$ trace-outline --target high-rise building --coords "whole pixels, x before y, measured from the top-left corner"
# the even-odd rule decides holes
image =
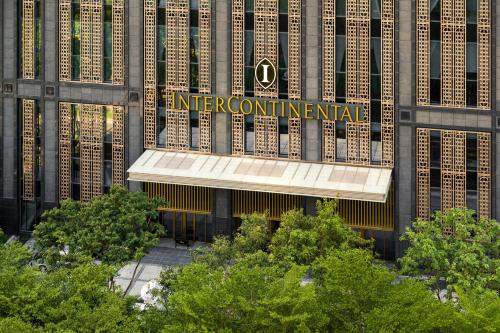
[[[500,218],[500,206],[495,164],[500,117],[496,114],[500,83],[495,67],[500,51],[497,34],[499,6],[492,0],[108,0],[3,0],[0,5],[0,226],[9,233],[31,232],[43,212],[67,198],[85,201],[108,191],[113,183],[164,197],[170,204],[159,209],[169,237],[209,242],[215,234],[232,234],[239,224],[242,214],[267,211],[271,228],[277,228],[283,212],[297,207],[313,215],[317,198],[336,198],[345,223],[377,240],[377,250],[388,258],[401,255],[399,237],[416,217],[429,218],[433,211],[465,206],[477,210],[477,217]]]

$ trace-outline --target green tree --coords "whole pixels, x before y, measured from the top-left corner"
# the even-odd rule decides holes
[[[90,257],[112,265],[120,265],[132,259],[138,260],[143,256],[146,249],[155,245],[164,231],[163,226],[155,222],[158,214],[156,209],[166,203],[159,199],[149,199],[145,192],[128,192],[125,188],[116,186],[111,188],[110,193],[93,199],[88,203],[82,203],[71,200],[62,201],[60,208],[55,208],[44,213],[42,222],[36,226],[34,233],[37,248],[45,259],[51,264],[76,260],[82,255]]]
[[[290,211],[282,215],[280,226],[273,237],[269,247],[273,260],[288,264],[294,263],[302,265],[309,265],[319,256],[325,255],[331,249],[340,248],[369,247],[371,242],[363,239],[355,232],[348,227],[338,213],[336,203],[334,200],[317,201],[317,216],[305,215],[302,210],[296,210]]]
[[[115,269],[105,264],[99,265],[89,262],[80,265],[74,268],[61,267],[45,272],[27,265],[31,255],[25,246],[17,242],[7,244],[0,244],[0,332],[36,332],[40,331],[75,332],[137,332],[139,328],[136,312],[133,308],[134,299],[123,297],[109,289],[108,277],[116,273]]]
[[[212,267],[220,267],[230,265],[236,261],[241,259],[250,260],[265,262],[267,261],[267,255],[263,252],[267,250],[272,236],[266,215],[256,213],[242,216],[242,223],[237,232],[233,240],[230,239],[226,236],[216,236],[210,247],[204,247],[196,249],[192,254],[194,262],[202,262],[207,264]]]
[[[321,304],[317,302],[316,291],[313,284],[301,286],[301,281],[306,271],[305,267],[294,266],[285,274],[277,267],[250,266],[240,262],[226,268],[214,268],[202,263],[194,263],[183,268],[176,274],[166,273],[161,280],[161,284],[168,287],[170,292],[168,297],[165,301],[166,312],[170,323],[164,328],[164,332],[180,331],[184,328],[195,328],[200,331],[254,332],[258,331],[265,332],[320,331],[328,321]]]
[[[404,256],[399,261],[402,273],[417,276],[425,275],[430,277],[430,283],[437,283],[440,279],[444,279],[450,288],[460,287],[466,290],[475,289],[482,290],[489,288],[499,291],[500,285],[500,228],[497,221],[485,219],[476,220],[473,216],[473,211],[464,209],[450,209],[445,214],[438,212],[429,220],[417,219],[413,225],[413,229],[407,229],[401,240],[410,242]]]

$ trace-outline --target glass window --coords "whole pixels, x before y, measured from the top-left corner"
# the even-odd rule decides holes
[[[289,145],[288,124],[288,118],[279,117],[279,155],[283,157],[288,157],[289,153]]]
[[[190,112],[190,145],[191,149],[195,150],[199,150],[200,138],[199,117],[199,116],[198,112]]]
[[[253,154],[254,152],[254,117],[255,116],[251,115],[245,117],[245,153],[249,154]]]
[[[441,132],[439,131],[431,131],[430,134],[430,164],[431,168],[440,168],[441,156]]]
[[[72,80],[80,80],[80,46],[81,36],[80,13],[80,4],[74,2],[72,5],[72,65]]]
[[[42,12],[41,0],[36,0],[35,3],[35,30],[34,34],[35,42],[34,40],[35,46],[35,55],[34,53],[35,61],[35,67],[34,65],[35,73],[35,78],[40,78],[41,73],[42,41],[42,22],[41,20]]]

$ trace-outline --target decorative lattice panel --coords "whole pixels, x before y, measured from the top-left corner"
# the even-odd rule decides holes
[[[254,19],[255,35],[254,45],[255,55],[255,65],[264,58],[266,58],[274,64],[275,68],[278,68],[278,25],[278,0],[255,0],[255,7]],[[255,95],[259,97],[263,97],[278,98],[278,93],[277,84],[276,82],[266,90],[261,87],[257,81],[255,81]]]
[[[302,140],[302,122],[301,118],[289,118],[288,121],[289,143],[289,147],[288,158],[295,160],[301,160],[301,156],[302,156],[301,152],[302,148],[301,144]]]
[[[244,132],[245,120],[243,114],[232,114],[232,155],[243,155],[245,150],[244,147]]]
[[[491,145],[490,141],[491,135],[488,133],[478,133],[478,147],[477,145],[478,153],[478,216],[480,217],[489,218],[491,213],[490,203],[491,197],[490,193],[491,191],[491,159],[490,155]]]
[[[91,193],[92,197],[98,196],[103,193],[103,165],[104,167],[103,159],[104,155],[103,154],[104,118],[103,107],[99,105],[92,105],[92,141],[91,145],[92,149],[91,155],[92,155],[92,167]]]
[[[112,66],[113,70],[112,77],[112,81],[114,85],[124,85],[124,27],[125,13],[124,0],[113,0],[112,5],[113,6],[112,21],[113,40],[112,45]]]
[[[93,137],[93,129],[92,131],[94,109],[93,105],[87,104],[81,104],[81,109],[80,143],[80,166],[81,170],[80,175],[80,201],[86,202],[90,200],[92,196],[92,159]]]
[[[63,200],[71,197],[71,172],[72,166],[71,162],[72,132],[72,115],[71,104],[67,103],[59,103],[59,199]]]
[[[346,126],[347,151],[347,162],[350,163],[355,164],[359,163],[359,127],[354,123],[347,123]]]
[[[206,112],[200,112],[199,117],[200,139],[199,152],[205,152],[209,153],[212,151],[211,134],[212,131],[211,126],[212,113]]]
[[[92,7],[92,81],[96,83],[102,82],[102,60],[103,30],[103,14],[102,16],[103,7],[102,0],[93,0]]]
[[[335,0],[324,0],[323,3],[323,100],[331,102],[335,101]]]
[[[35,200],[35,150],[36,130],[35,126],[36,122],[36,114],[35,101],[24,99],[22,103],[22,155],[23,189],[23,200]]]
[[[441,45],[442,43],[441,52],[441,104],[444,106],[453,106],[454,102],[453,94],[454,82],[453,78],[454,60],[454,35],[453,4],[454,0],[441,0]]]
[[[80,54],[81,74],[81,82],[85,82],[88,83],[93,81],[92,50],[92,13],[93,7],[92,0],[81,0],[80,10],[81,28]]]
[[[125,161],[124,152],[125,136],[124,138],[125,118],[125,112],[123,106],[113,106],[113,121],[112,144],[112,180],[113,184],[124,185],[125,181],[125,177],[124,162]]]
[[[166,116],[167,128],[167,132],[166,130],[167,135],[166,148],[170,150],[177,150],[178,148],[178,139],[177,141],[178,133],[178,120],[179,122],[178,115],[179,113],[171,110],[167,110]]]
[[[34,60],[35,56],[34,52],[35,48],[35,5],[34,0],[23,0],[22,5],[22,65],[22,79],[34,79],[35,77]]]
[[[267,156],[267,149],[266,126],[266,121],[265,116],[254,116],[254,133],[255,137],[254,146],[254,152],[255,156]]]
[[[454,1],[454,15],[455,13],[454,22],[454,71],[453,75],[454,83],[454,106],[459,107],[466,107],[466,94],[465,96],[466,88],[466,16],[465,1]]]
[[[453,156],[454,144],[454,131],[442,131],[441,134],[441,211],[444,212],[454,206],[454,160]]]
[[[71,44],[72,46],[71,9],[71,0],[60,0],[59,3],[59,81],[71,81],[71,61],[72,51]]]
[[[365,116],[367,124],[359,124],[353,123],[347,125],[347,135],[348,153],[347,159],[349,163],[364,164],[370,164],[371,141],[369,120],[370,122],[370,8],[368,0],[347,0],[346,15],[346,52],[347,62],[346,85],[346,101],[350,103],[363,105],[365,110]]]
[[[211,0],[200,0],[199,13],[200,37],[200,52],[199,75],[199,89],[200,93],[211,94]]]
[[[178,44],[177,66],[178,86],[179,90],[187,92],[189,89],[189,0],[177,0],[178,4],[178,28],[177,32]],[[168,53],[169,60],[171,59]]]
[[[289,99],[301,99],[301,21],[301,0],[289,0],[288,3],[288,95]]]
[[[466,57],[467,36],[473,33],[477,33],[478,49],[478,88],[477,109],[490,109],[490,74],[491,70],[490,57],[491,38],[490,33],[491,28],[490,15],[490,0],[478,0],[478,11],[477,32],[471,28],[468,32],[466,0],[440,0],[440,35],[441,57],[440,61],[441,77],[441,98],[440,105],[453,108],[465,108],[467,105],[466,94],[467,96],[466,75],[467,64]],[[430,105],[430,103],[430,17],[430,0],[417,0],[417,29],[416,33],[417,45],[417,105]]]
[[[156,63],[156,0],[145,0],[144,3],[144,148],[152,148],[156,147]]]
[[[323,161],[328,162],[335,162],[336,154],[336,147],[335,142],[336,138],[335,133],[335,122],[330,120],[322,120],[323,138]]]
[[[490,109],[490,85],[491,75],[490,77],[491,69],[490,51],[491,39],[491,23],[490,14],[491,16],[490,0],[478,0],[478,19],[477,24],[478,56],[478,108],[485,109]]]
[[[265,116],[266,123],[267,145],[267,151],[265,156],[274,158],[278,157],[279,146],[278,133],[278,117],[270,116]]]
[[[232,3],[232,75],[232,94],[238,96],[244,96],[244,35],[245,0],[233,0]],[[234,141],[233,146],[234,148]]]
[[[429,104],[429,94],[430,74],[429,70],[430,58],[430,33],[429,0],[417,0],[417,19],[416,38],[417,68],[416,72],[417,76],[417,104],[421,105],[425,105]]]
[[[381,164],[384,166],[394,166],[394,78],[394,4],[393,0],[384,0],[382,3],[382,15],[381,19],[382,31],[382,70],[381,115],[381,125],[382,155]]]
[[[417,216],[420,218],[427,219],[429,218],[430,204],[430,157],[429,153],[430,133],[428,129],[417,129],[417,160],[416,158],[417,180],[416,188],[417,196]]]
[[[460,131],[455,131],[453,151],[454,157],[454,207],[466,207],[466,132]]]
[[[189,142],[189,133],[190,129],[189,118],[189,112],[187,111],[181,110],[183,111],[174,111],[179,114],[178,115],[178,131],[177,135],[178,143],[178,150],[184,151],[189,150],[190,147]]]

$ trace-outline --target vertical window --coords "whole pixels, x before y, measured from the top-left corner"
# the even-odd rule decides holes
[[[336,135],[336,160],[340,162],[345,162],[347,157],[347,143],[346,134],[345,123],[341,122],[337,122],[335,131]]]
[[[381,82],[382,67],[381,30],[381,0],[371,0],[371,22],[370,31],[371,35],[370,44],[371,49],[370,52],[370,67],[371,71],[370,76],[370,98],[371,96],[370,105],[371,139],[371,161],[375,164],[380,164],[382,156],[381,141],[381,93],[382,89]]]
[[[199,76],[200,54],[200,40],[199,17],[199,0],[190,0],[190,42],[189,41],[190,48],[190,53],[189,58],[190,64],[190,91],[195,93],[199,92]]]
[[[72,44],[71,48],[72,54],[71,64],[72,72],[72,80],[76,81],[80,80],[80,55],[81,33],[80,10],[80,0],[73,0],[72,5],[71,23],[72,29]]]
[[[40,78],[41,72],[41,68],[42,62],[41,64],[42,48],[42,21],[41,12],[42,8],[40,0],[35,0],[35,34],[34,32],[35,43],[34,60],[35,78]]]
[[[432,215],[436,210],[441,210],[441,131],[430,131],[430,197],[430,211]]]
[[[104,123],[105,134],[103,142],[104,146],[104,193],[108,193],[110,188],[112,184],[112,149],[113,127],[113,106],[104,106],[105,118],[104,116],[105,125]]]
[[[245,36],[244,40],[245,54],[245,96],[254,96],[254,54],[254,0],[245,0]]]
[[[72,198],[75,200],[80,200],[80,191],[81,177],[80,170],[81,172],[80,163],[80,139],[81,117],[81,106],[78,104],[71,104],[72,116]]]
[[[468,107],[477,107],[477,98],[478,84],[477,80],[478,66],[477,51],[478,53],[477,28],[477,0],[466,0],[466,103]]]
[[[157,139],[157,143],[158,147],[166,147],[166,66],[166,59],[167,55],[166,42],[166,5],[165,0],[159,0],[157,8],[157,53],[156,51],[157,59],[157,108],[157,128],[156,132],[158,136]]]
[[[288,99],[288,0],[279,0],[279,6],[278,29],[279,30],[278,41],[279,54],[278,61],[278,75],[279,99]]]
[[[189,124],[190,128],[190,148],[193,150],[199,150],[200,140],[200,135],[199,118],[199,114],[197,111],[193,111],[191,112],[190,113],[190,120]]]
[[[430,3],[430,104],[437,104],[441,103],[441,9],[441,5],[440,0],[431,0]]]
[[[41,140],[42,116],[40,109],[40,104],[38,100],[24,100],[20,99],[18,105],[18,122],[20,125],[18,129],[21,156],[19,160],[19,170],[22,197],[23,199],[21,203],[22,207],[21,222],[20,227],[21,231],[32,231],[34,226],[39,220],[42,212],[41,193],[42,165],[42,144]]]
[[[254,116],[252,115],[248,115],[250,116],[245,116],[245,127],[244,131],[245,135],[245,153],[248,154],[253,154],[254,152]]]
[[[104,44],[103,51],[103,63],[104,67],[103,74],[104,74],[103,79],[104,82],[112,82],[112,74],[113,56],[112,52],[113,48],[113,29],[112,25],[113,15],[112,0],[105,0],[104,9],[104,21],[103,30],[104,36],[103,40]]]
[[[467,133],[466,140],[466,203],[468,208],[477,211],[478,209],[478,190],[477,186],[478,172],[478,158],[477,145],[478,147],[477,134],[475,133]]]
[[[289,147],[288,122],[288,118],[279,117],[279,156],[282,157],[288,157],[289,155]]]

